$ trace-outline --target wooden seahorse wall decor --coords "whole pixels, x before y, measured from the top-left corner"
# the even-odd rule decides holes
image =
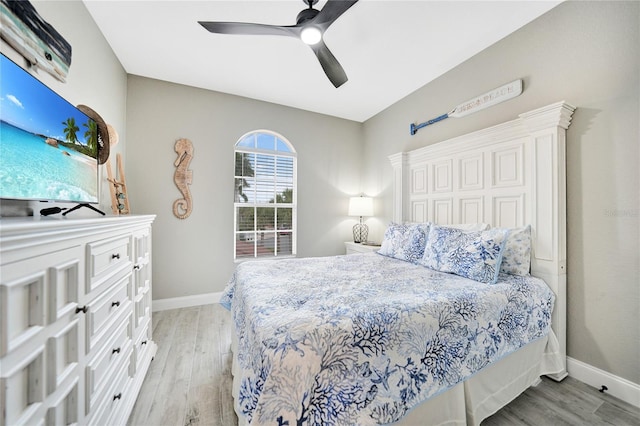
[[[173,205],[173,212],[176,217],[180,219],[186,219],[191,213],[193,206],[192,197],[188,186],[192,184],[193,173],[192,170],[188,170],[189,164],[193,156],[193,146],[191,141],[182,137],[176,141],[174,149],[179,156],[174,163],[176,170],[174,174],[174,182],[184,197],[176,200]]]

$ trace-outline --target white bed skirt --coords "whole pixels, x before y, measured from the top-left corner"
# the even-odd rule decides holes
[[[445,425],[479,425],[481,421],[495,413],[514,399],[532,385],[539,383],[540,376],[559,372],[564,370],[556,337],[552,330],[548,336],[533,342],[480,371],[470,378],[441,394],[422,403],[396,424],[409,426],[422,425],[428,426]]]
[[[419,405],[400,421],[393,424],[403,426],[438,426],[461,425],[477,426],[486,418],[490,416],[509,403],[529,387],[538,383],[542,375],[558,373],[564,369],[557,338],[552,330],[549,335],[527,345],[477,373],[465,381]],[[237,338],[233,331],[232,338],[233,366],[232,364],[234,406],[239,422],[239,426],[248,426],[247,420],[239,412],[237,402],[240,383],[236,358]]]

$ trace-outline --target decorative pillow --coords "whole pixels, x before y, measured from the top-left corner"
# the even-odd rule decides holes
[[[529,225],[523,228],[510,229],[505,248],[500,268],[500,272],[515,275],[529,275],[530,267],[531,241],[531,226]]]
[[[508,234],[508,229],[493,229],[485,231],[467,232],[454,228],[432,225],[429,232],[425,249],[421,264],[435,270],[456,274],[480,282],[492,284],[496,282],[499,273],[501,260]]]
[[[423,257],[426,241],[426,237],[429,231],[430,222],[417,224],[399,224],[391,223],[385,232],[384,238],[378,253],[382,255],[413,263],[417,262]]]

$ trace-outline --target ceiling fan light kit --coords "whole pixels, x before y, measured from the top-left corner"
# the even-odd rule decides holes
[[[302,0],[309,7],[297,14],[296,25],[288,26],[281,26],[253,23],[231,22],[213,22],[199,21],[199,24],[212,33],[223,34],[250,35],[271,35],[290,36],[299,38],[312,49],[325,73],[333,85],[337,88],[344,84],[348,79],[344,70],[322,39],[325,31],[345,12],[358,1],[356,0],[328,0],[322,10],[312,9],[318,0]]]
[[[322,35],[321,31],[317,28],[312,26],[308,26],[303,28],[300,35],[301,39],[305,44],[310,45],[314,45],[318,43],[322,39]]]

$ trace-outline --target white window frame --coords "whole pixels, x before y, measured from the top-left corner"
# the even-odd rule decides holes
[[[234,201],[234,206],[233,251],[234,261],[239,262],[256,259],[271,259],[291,257],[295,257],[297,252],[297,153],[290,141],[278,133],[270,130],[262,129],[248,132],[240,137],[236,142],[234,146],[234,186],[235,184],[235,161],[237,153],[242,153],[271,155],[275,157],[288,157],[293,159],[293,196],[292,203],[243,203]],[[291,235],[291,254],[279,255],[277,252],[277,243],[274,248],[274,255],[258,255],[257,250],[257,238],[254,238],[254,255],[237,258],[237,235],[248,231],[238,231],[238,207],[251,207],[258,208],[263,207],[272,208],[276,208],[275,219],[277,224],[277,208],[291,208],[292,212]],[[263,149],[255,147],[251,148],[237,145],[248,137],[257,134],[265,134],[273,136],[286,144],[291,152]],[[257,215],[254,214],[254,233],[258,233],[257,228]],[[276,234],[283,231],[273,230],[275,231],[267,231]]]

